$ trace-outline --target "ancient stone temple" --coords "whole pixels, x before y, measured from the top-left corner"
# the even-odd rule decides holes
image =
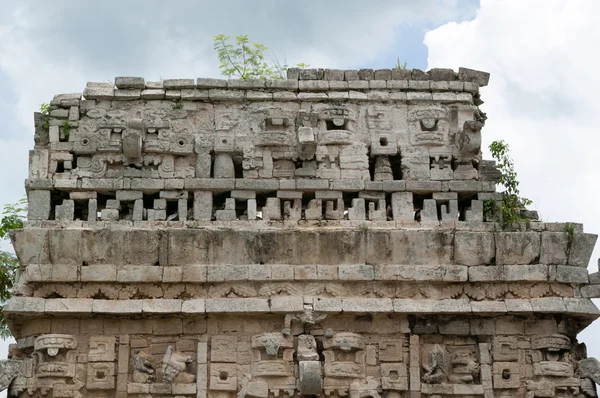
[[[246,81],[198,78],[145,82],[143,78],[119,77],[112,83],[89,83],[82,94],[60,94],[53,98],[49,115],[36,115],[36,131],[26,186],[30,205],[28,225],[12,235],[21,270],[13,297],[3,309],[17,342],[0,368],[0,387],[19,397],[78,398],[284,398],[305,396],[362,398],[595,397],[600,369],[575,336],[600,315],[590,298],[600,296],[600,275],[586,270],[597,236],[584,233],[581,225],[535,221],[506,226],[499,219],[496,183],[500,175],[493,161],[481,159],[481,130],[487,117],[480,110],[479,87],[488,84],[488,73],[461,68],[458,73],[448,69],[418,70],[288,70],[288,80]]]

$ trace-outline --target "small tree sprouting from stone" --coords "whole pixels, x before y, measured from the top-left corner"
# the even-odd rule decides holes
[[[227,77],[233,77],[242,80],[261,79],[265,80],[270,79],[284,79],[288,66],[285,62],[285,57],[282,65],[275,57],[270,63],[266,58],[265,54],[268,49],[265,45],[258,43],[250,43],[247,35],[239,35],[235,36],[235,44],[230,43],[231,37],[223,34],[219,34],[213,37],[213,47],[217,52],[220,63],[219,67],[221,74]],[[301,68],[305,68],[310,65],[303,63],[297,63],[296,67]]]
[[[502,221],[505,226],[516,222],[530,221],[521,215],[521,211],[533,203],[530,199],[520,196],[519,183],[512,159],[509,154],[509,145],[503,140],[492,141],[489,147],[493,158],[497,161],[497,166],[501,173],[501,177],[498,182],[504,187],[502,202]]]

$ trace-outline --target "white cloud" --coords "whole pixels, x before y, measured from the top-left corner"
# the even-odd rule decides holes
[[[477,17],[470,21],[461,23],[449,23],[427,33],[424,39],[429,51],[429,67],[454,67],[464,66],[491,72],[490,85],[482,89],[483,109],[489,117],[483,130],[483,146],[487,147],[492,140],[503,139],[509,143],[521,183],[521,194],[534,200],[534,204],[544,221],[572,221],[585,223],[585,232],[600,233],[600,216],[596,201],[600,192],[600,171],[596,161],[600,138],[596,128],[600,125],[600,111],[597,98],[600,88],[597,67],[600,57],[595,49],[600,33],[600,27],[593,16],[600,15],[600,2],[593,0],[564,1],[560,0],[512,1],[482,0]],[[595,324],[580,336],[586,342],[591,355],[600,357],[600,324]],[[590,272],[597,272],[596,260],[600,254],[600,243],[592,256]],[[484,151],[485,157],[490,158],[489,151]]]

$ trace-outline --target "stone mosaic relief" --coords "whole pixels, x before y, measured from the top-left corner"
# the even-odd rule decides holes
[[[494,162],[481,159],[481,133],[486,117],[479,109],[479,86],[486,86],[489,74],[463,68],[458,73],[440,68],[430,71],[380,70],[376,71],[290,70],[288,80],[269,82],[208,79],[178,79],[147,83],[141,78],[116,78],[115,84],[89,83],[83,94],[60,94],[52,100],[48,132],[37,126],[28,179],[29,224],[12,238],[22,269],[12,299],[3,309],[17,340],[7,361],[0,362],[0,387],[16,397],[113,398],[286,398],[307,396],[341,398],[472,398],[595,397],[600,365],[576,339],[576,334],[600,314],[589,298],[600,296],[600,273],[588,274],[587,267],[597,236],[584,233],[580,224],[552,223],[534,220],[505,229],[483,213],[483,200],[501,201],[494,188],[499,175]]]
[[[346,101],[220,101],[208,102],[175,98],[178,102],[161,98],[114,100],[93,94],[93,85],[86,89],[87,99],[54,100],[52,108],[69,110],[65,115],[73,127],[66,135],[59,119],[52,119],[47,145],[37,145],[31,160],[29,188],[31,202],[39,203],[39,208],[30,214],[31,220],[135,221],[238,220],[331,220],[378,221],[412,219],[439,220],[430,212],[424,216],[418,211],[433,206],[450,206],[450,215],[444,219],[481,220],[479,201],[478,193],[494,192],[494,173],[479,174],[482,116],[472,100],[436,101],[374,100],[366,102]],[[431,198],[432,193],[450,191],[447,181],[463,181],[466,185],[444,199]],[[406,215],[391,211],[407,201]],[[410,181],[425,182],[414,189],[404,184]],[[425,196],[429,203],[423,205],[421,197],[413,199],[412,192]],[[408,194],[400,199],[390,194],[404,191]],[[52,196],[44,187],[53,186]],[[294,184],[297,178],[306,182]]]
[[[168,336],[127,335],[109,336],[79,336],[80,342],[72,335],[47,334],[36,337],[33,347],[21,348],[19,353],[22,357],[28,353],[27,359],[12,360],[23,365],[13,373],[10,395],[37,397],[41,396],[74,397],[88,396],[111,397],[140,396],[253,397],[257,398],[315,396],[366,398],[420,396],[425,398],[444,397],[596,397],[591,379],[581,377],[582,371],[590,375],[598,372],[597,361],[585,358],[585,346],[576,344],[565,334],[527,335],[502,335],[395,334],[342,332],[320,328],[327,324],[322,320],[303,333],[301,324],[293,335],[275,331],[255,334],[204,335]]]

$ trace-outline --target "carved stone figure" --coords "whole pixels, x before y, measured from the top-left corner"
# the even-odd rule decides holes
[[[190,356],[186,356],[174,351],[173,346],[169,345],[163,359],[163,374],[164,380],[168,383],[193,383],[196,377],[193,373],[187,372],[188,366],[192,363],[192,359]]]
[[[438,344],[436,344],[427,351],[425,361],[422,366],[425,371],[423,378],[423,382],[431,384],[438,384],[447,380],[449,364],[448,352],[443,347]]]
[[[136,383],[151,383],[155,381],[155,372],[151,356],[145,352],[141,350],[135,350],[131,357],[131,361],[133,369],[133,381]]]

